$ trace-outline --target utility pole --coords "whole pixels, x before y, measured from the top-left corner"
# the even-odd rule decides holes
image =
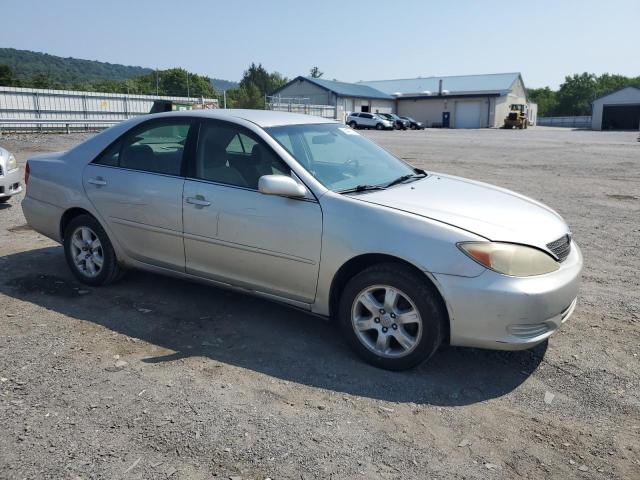
[[[189,78],[189,74],[187,71],[187,97],[190,97],[190,91]]]
[[[226,95],[226,90],[223,90],[223,108],[225,109],[227,108]]]
[[[158,71],[156,68],[156,96],[160,95],[159,94],[159,80]]]

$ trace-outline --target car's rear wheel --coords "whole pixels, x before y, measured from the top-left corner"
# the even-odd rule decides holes
[[[447,319],[447,315],[438,293],[428,280],[409,268],[399,264],[390,263],[373,266],[356,275],[347,283],[340,301],[339,316],[341,326],[349,344],[361,357],[375,366],[391,370],[402,370],[414,367],[431,357],[441,344]]]
[[[352,129],[356,129],[357,127],[357,123],[354,121],[349,122],[348,124]]]
[[[117,260],[115,252],[105,231],[96,219],[89,215],[79,215],[71,220],[65,228],[64,235],[64,246],[66,259],[70,269],[76,278],[83,283],[93,286],[105,285],[111,283],[119,278],[122,272]]]

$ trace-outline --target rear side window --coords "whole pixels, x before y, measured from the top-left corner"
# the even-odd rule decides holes
[[[119,141],[103,153],[94,163],[102,165],[113,166],[129,169],[177,176],[181,174],[185,147],[191,127],[191,121],[180,120],[173,122],[164,121],[160,123],[150,124],[145,128],[136,129],[132,132],[126,135]]]
[[[364,113],[364,114],[359,115],[364,118],[371,119],[374,117],[370,114],[368,114]]]

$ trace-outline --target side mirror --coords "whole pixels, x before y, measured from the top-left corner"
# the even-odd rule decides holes
[[[280,175],[266,175],[259,178],[258,189],[263,194],[284,196],[291,197],[304,197],[306,194],[306,188],[302,185],[298,184],[294,179],[288,176]]]

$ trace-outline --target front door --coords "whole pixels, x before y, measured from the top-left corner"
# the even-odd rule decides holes
[[[290,175],[290,169],[272,150],[250,131],[232,123],[216,121],[206,121],[201,124],[195,161],[185,183],[183,208],[186,272],[242,287],[307,303],[314,302],[320,257],[322,225],[322,212],[315,198],[296,199],[262,194],[258,191],[258,180],[261,175],[272,174]]]
[[[183,163],[188,155],[184,153],[189,142],[192,122],[183,118],[146,122],[125,135],[85,168],[83,175],[83,184],[86,192],[102,220],[107,224],[120,245],[130,257],[141,262],[184,272],[184,249],[182,235],[182,195],[184,186]]]

